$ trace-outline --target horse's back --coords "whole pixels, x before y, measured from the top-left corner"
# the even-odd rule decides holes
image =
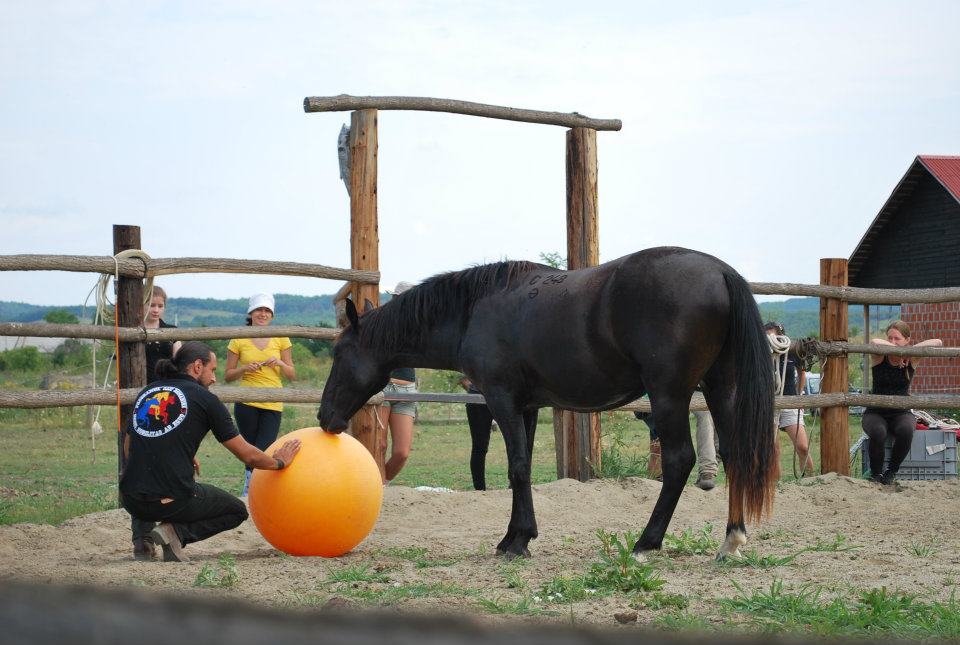
[[[512,288],[476,303],[464,342],[465,363],[490,373],[488,379],[525,387],[529,396],[541,404],[555,404],[573,409],[611,407],[642,394],[645,380],[655,371],[676,370],[671,361],[699,371],[717,352],[725,334],[728,305],[723,273],[730,268],[712,256],[681,248],[663,247],[638,252],[589,269],[567,271],[536,269],[520,275]]]

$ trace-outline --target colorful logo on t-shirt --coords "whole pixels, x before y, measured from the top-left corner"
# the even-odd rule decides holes
[[[188,408],[187,399],[181,390],[173,386],[156,386],[147,390],[140,395],[134,407],[133,421],[135,432],[146,437],[154,437],[161,436],[171,431],[181,424],[187,415]]]

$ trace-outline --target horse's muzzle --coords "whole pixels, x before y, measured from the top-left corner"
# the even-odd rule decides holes
[[[327,407],[322,406],[318,411],[317,418],[322,429],[326,432],[333,434],[339,434],[346,430],[348,426],[347,421],[334,415]]]

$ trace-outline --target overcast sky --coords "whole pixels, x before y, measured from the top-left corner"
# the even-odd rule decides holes
[[[817,283],[819,257],[847,257],[917,154],[960,154],[960,2],[557,2],[488,1],[214,2],[6,2],[0,13],[0,254],[109,255],[113,223],[140,225],[144,249],[153,257],[199,256],[297,261],[349,268],[349,201],[337,169],[336,138],[349,113],[304,114],[303,97],[341,94],[428,96],[623,119],[623,131],[598,133],[601,262],[653,245],[679,245],[716,254],[754,281]],[[384,111],[379,118],[379,214],[382,287],[501,259],[538,259],[540,252],[565,252],[564,128],[453,115]],[[341,283],[274,276],[194,275],[158,279],[171,296],[245,297],[258,290],[309,295],[334,293]],[[79,304],[96,281],[93,273],[0,273],[0,299],[42,304]]]

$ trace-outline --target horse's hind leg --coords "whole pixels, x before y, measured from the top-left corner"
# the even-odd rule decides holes
[[[735,369],[729,354],[725,349],[703,379],[704,396],[710,409],[719,443],[720,457],[726,467],[727,457],[737,421],[734,410],[734,395]],[[729,495],[728,500],[728,519],[724,541],[716,557],[717,561],[732,557],[741,557],[739,548],[747,543],[746,529],[743,519],[743,508]],[[727,469],[728,480],[730,475]]]
[[[690,392],[683,396],[678,394],[658,396],[651,391],[651,403],[653,407],[655,424],[661,442],[662,458],[663,486],[650,518],[639,539],[633,549],[634,556],[638,559],[643,559],[643,552],[659,550],[680,496],[695,463],[695,455],[690,436],[689,415]]]

